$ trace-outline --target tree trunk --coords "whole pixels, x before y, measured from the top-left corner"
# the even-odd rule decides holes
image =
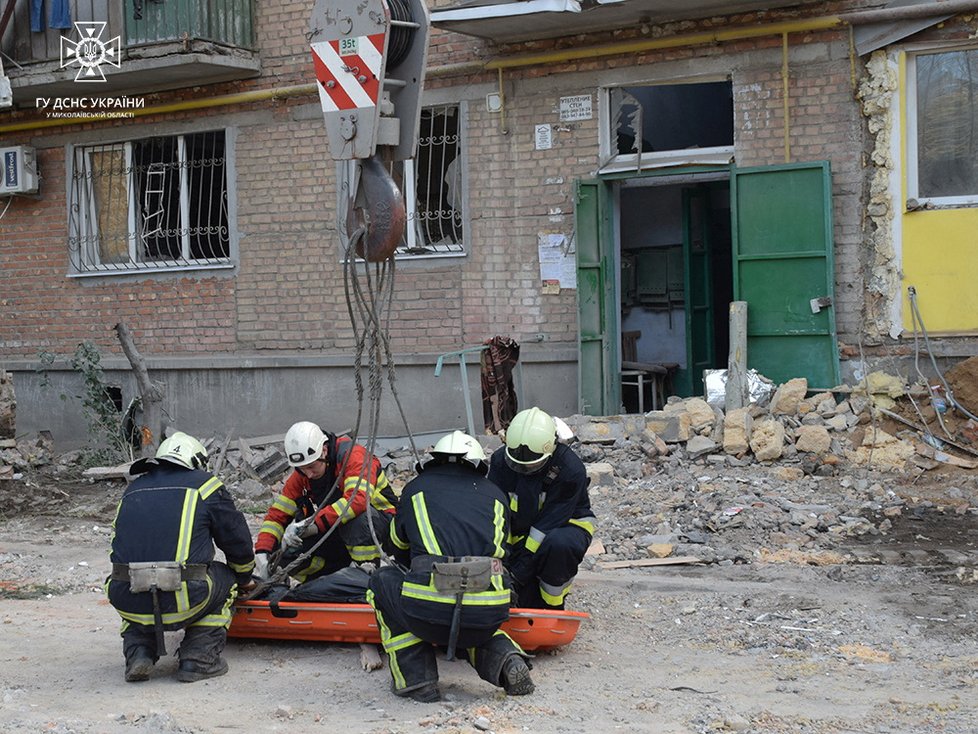
[[[140,434],[141,456],[146,457],[154,455],[162,437],[165,426],[162,407],[163,393],[150,379],[143,359],[136,347],[128,327],[125,323],[121,322],[114,326],[124,352],[135,374],[140,394],[142,409],[142,424],[137,427]]]

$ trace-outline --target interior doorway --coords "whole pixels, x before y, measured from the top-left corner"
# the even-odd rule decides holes
[[[646,364],[654,375],[655,366],[666,368],[665,393],[684,397],[703,394],[702,370],[726,367],[729,335],[726,313],[733,294],[730,182],[726,171],[698,175],[633,178],[618,182],[616,207],[618,235],[619,311],[618,335],[627,335],[620,362]],[[621,395],[624,412],[637,412],[641,404],[647,411],[654,397],[638,395],[638,389],[649,382],[623,380]],[[626,352],[634,344],[634,361]]]

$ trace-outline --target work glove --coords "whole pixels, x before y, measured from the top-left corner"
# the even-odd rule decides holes
[[[301,547],[305,538],[311,537],[317,534],[318,530],[314,522],[310,518],[305,520],[294,522],[287,527],[283,536],[282,543],[286,548],[297,548]]]
[[[265,581],[269,580],[269,574],[268,570],[269,562],[268,553],[261,552],[255,554],[255,567],[252,573],[253,577],[261,581]]]

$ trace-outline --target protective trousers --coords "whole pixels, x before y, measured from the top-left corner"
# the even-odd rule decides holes
[[[384,567],[373,573],[370,578],[367,599],[376,612],[383,646],[388,655],[394,694],[403,696],[428,684],[436,684],[438,679],[435,645],[446,647],[451,627],[428,623],[403,614],[401,594],[405,576],[398,568]],[[482,679],[495,686],[501,686],[501,674],[504,663],[513,654],[527,657],[521,648],[503,631],[493,628],[472,629],[463,627],[459,630],[457,648],[465,650],[467,659]]]
[[[572,524],[549,531],[530,561],[530,571],[518,586],[518,597],[516,606],[526,608],[562,609],[567,595],[577,574],[579,566],[591,542],[590,533]]]
[[[301,583],[332,573],[352,563],[375,562],[380,559],[380,551],[374,541],[374,535],[383,544],[389,536],[389,526],[392,516],[378,511],[371,506],[368,510],[343,524],[326,539],[301,566],[291,571],[291,575]],[[318,535],[304,540],[300,548],[286,550],[279,565],[285,567],[316,544],[322,536]]]
[[[227,630],[231,620],[231,606],[236,595],[236,575],[227,565],[214,561],[208,565],[207,573],[210,580],[210,595],[207,603],[200,613],[184,623],[176,625],[165,625],[165,630],[185,629],[185,634],[179,649],[179,660],[184,661],[193,661],[207,666],[216,662],[225,647]],[[158,660],[155,628],[151,625],[143,625],[125,621],[122,628],[123,650],[127,664],[140,649],[144,649],[154,661]]]

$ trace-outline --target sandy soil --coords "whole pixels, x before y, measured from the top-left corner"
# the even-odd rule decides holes
[[[568,606],[592,614],[569,646],[534,659],[535,695],[510,699],[479,679],[464,662],[439,662],[444,702],[425,705],[391,695],[388,670],[363,671],[357,645],[229,640],[229,675],[191,685],[175,682],[176,658],[162,659],[149,683],[124,683],[118,617],[102,596],[101,584],[108,571],[109,524],[116,497],[97,488],[72,497],[56,515],[17,515],[0,521],[0,732],[331,732],[402,734],[421,732],[651,732],[677,734],[724,731],[847,734],[972,734],[978,730],[978,595],[974,584],[951,569],[881,565],[822,566],[786,564],[683,566],[582,572]],[[177,646],[180,632],[166,640],[171,653]]]

